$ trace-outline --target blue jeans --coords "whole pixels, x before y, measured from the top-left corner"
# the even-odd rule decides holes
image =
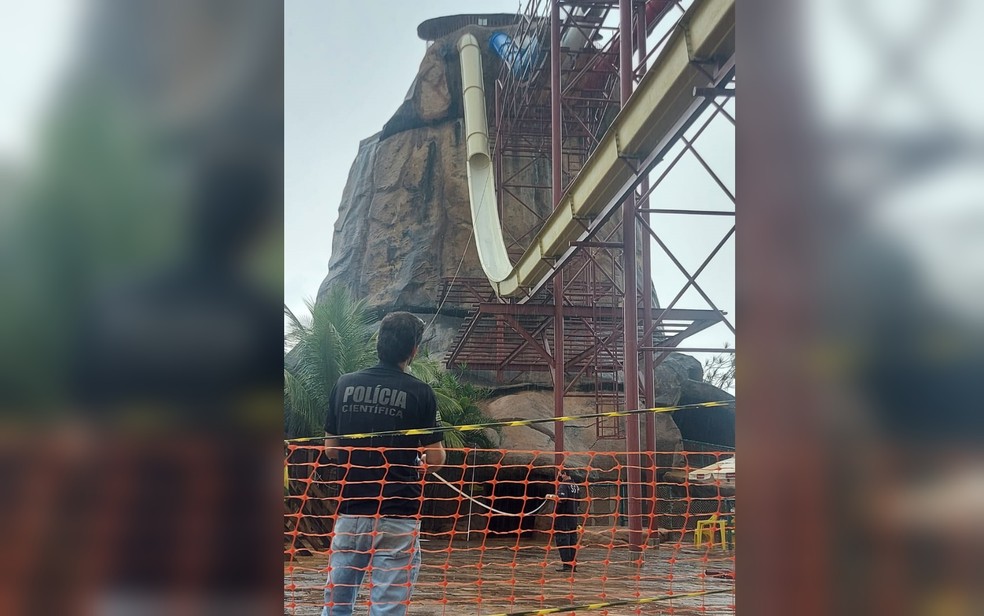
[[[409,608],[410,597],[417,579],[421,562],[419,538],[419,521],[411,518],[377,518],[370,516],[339,516],[334,526],[329,554],[328,580],[324,595],[325,605],[321,616],[350,616],[366,571],[371,572],[370,595],[370,616],[405,616]]]

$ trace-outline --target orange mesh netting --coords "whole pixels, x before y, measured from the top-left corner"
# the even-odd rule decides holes
[[[463,615],[582,613],[621,614],[734,614],[734,452],[678,452],[640,455],[639,483],[632,486],[625,452],[573,452],[449,449],[447,464],[420,473],[424,491],[420,500],[420,570],[411,601],[410,614]],[[291,443],[286,445],[285,492],[285,614],[317,614],[335,596],[326,581],[334,525],[342,487],[349,481],[350,468],[328,464],[321,444]],[[558,523],[557,500],[547,496],[559,494],[558,460],[562,460],[579,492],[573,532],[565,532],[571,519]],[[371,594],[373,570],[368,564],[355,611],[363,614]],[[558,544],[575,543],[574,571],[557,571],[563,565]],[[637,499],[639,506],[628,507],[630,499]],[[629,513],[639,511],[636,525]]]

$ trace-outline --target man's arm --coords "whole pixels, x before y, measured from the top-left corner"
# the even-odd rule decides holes
[[[421,458],[425,466],[432,466],[436,467],[444,464],[446,459],[446,455],[443,443],[443,437],[438,433],[430,436],[437,437],[438,441],[428,444],[423,444],[424,450]],[[427,385],[427,393],[426,404],[422,418],[424,422],[424,427],[433,428],[439,425],[440,417],[437,405],[436,397],[432,388]]]
[[[425,449],[421,457],[422,461],[424,462],[425,466],[432,467],[440,466],[444,464],[446,460],[446,453],[443,444],[443,439],[436,442],[425,446]]]
[[[324,427],[325,433],[325,457],[333,463],[337,463],[339,459],[339,440],[336,435],[339,430],[337,422],[336,409],[336,394],[338,387],[337,381],[333,386],[329,394],[328,401],[328,405]]]
[[[326,432],[326,437],[324,442],[325,446],[325,456],[332,462],[336,464],[339,458],[338,451],[339,442],[337,437]]]
[[[319,479],[330,482],[336,480],[337,467],[339,451],[337,448],[339,444],[338,439],[333,435],[326,433],[326,437],[324,441],[325,449],[318,459],[316,473]]]

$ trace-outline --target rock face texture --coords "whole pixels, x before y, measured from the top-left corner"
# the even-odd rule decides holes
[[[498,420],[548,418],[553,416],[553,396],[551,392],[529,391],[504,396],[491,401],[483,408],[488,415]],[[597,437],[594,419],[579,420],[564,423],[565,448],[576,451],[625,452],[625,442],[620,439],[601,439]],[[554,423],[544,423],[525,427],[508,427],[502,429],[502,440],[509,443],[510,447],[517,450],[535,450],[554,451]],[[657,450],[673,452],[680,440],[680,432],[667,414],[657,414]],[[565,398],[565,412],[571,415],[580,415],[596,413],[593,398]]]
[[[665,453],[656,462],[663,467],[680,466],[681,458],[674,454],[685,448],[684,441],[711,443],[734,447],[734,405],[721,407],[699,408],[654,414],[656,425],[656,451]],[[695,404],[708,401],[735,400],[730,394],[703,381],[703,371],[699,360],[681,353],[673,353],[656,368],[656,406],[671,406]],[[486,414],[498,420],[553,418],[553,393],[540,391],[525,391],[496,398],[486,403],[483,408]],[[513,464],[526,463],[537,458],[531,451],[552,452],[555,446],[554,423],[544,423],[527,426],[502,428],[501,441],[515,452],[506,461]],[[570,451],[625,452],[625,442],[620,439],[598,439],[594,419],[565,422],[564,433],[565,449]],[[564,401],[565,414],[584,415],[597,412],[592,398],[572,397]],[[568,461],[570,466],[604,470],[611,466],[609,456],[593,457],[572,455]]]
[[[450,122],[437,126],[427,126],[401,132],[381,142],[378,135],[363,141],[346,185],[336,224],[328,276],[322,284],[319,295],[335,284],[345,285],[355,297],[365,298],[371,307],[387,308],[396,307],[436,307],[440,279],[454,275],[454,268],[464,253],[461,276],[481,276],[481,271],[474,249],[470,245],[471,228],[460,122]]]
[[[473,243],[465,155],[459,61],[455,42],[466,31],[472,32],[485,50],[490,30],[471,26],[433,43],[428,49],[405,100],[381,132],[363,141],[350,171],[335,225],[329,271],[319,290],[319,297],[332,285],[342,284],[372,307],[433,310],[438,306],[441,279],[454,277],[484,278]],[[525,236],[551,209],[546,191],[527,189],[522,197],[536,212],[502,203],[502,226],[507,239]],[[519,173],[529,176],[527,184],[549,185],[549,170],[544,163],[529,165]],[[494,92],[493,76],[499,69],[499,60],[488,54],[483,57],[488,91]],[[506,160],[506,172],[516,173],[515,164]],[[487,94],[487,109],[493,109],[493,102]],[[517,255],[525,245],[516,247]]]
[[[673,421],[679,429],[680,438],[686,441],[716,444],[735,447],[735,418],[734,397],[729,393],[703,381],[703,368],[698,360],[686,354],[672,352],[655,370],[656,406],[684,406],[710,401],[731,401],[729,406],[680,410],[673,413]]]

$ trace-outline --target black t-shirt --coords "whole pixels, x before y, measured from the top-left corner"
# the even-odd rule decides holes
[[[578,484],[571,482],[562,482],[559,486],[557,494],[558,496],[558,502],[556,507],[555,530],[574,531],[577,527],[579,512],[579,504],[582,497],[581,488]]]
[[[418,448],[442,440],[442,434],[435,432],[416,436],[387,436],[364,439],[340,439],[339,447],[358,447],[351,451],[339,449],[339,462],[344,472],[339,513],[350,515],[416,516],[419,512],[422,481],[418,471]],[[328,435],[339,435],[434,427],[438,420],[436,398],[430,386],[395,366],[380,363],[372,368],[341,376],[330,394],[325,430]],[[344,464],[352,465],[346,470]]]

